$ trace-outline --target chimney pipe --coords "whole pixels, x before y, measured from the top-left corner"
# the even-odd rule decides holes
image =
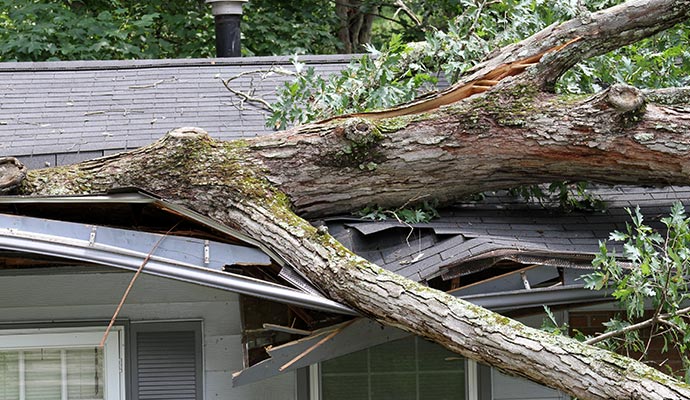
[[[205,0],[205,2],[212,5],[212,11],[215,21],[216,45],[216,57],[240,57],[241,53],[241,37],[240,24],[242,16],[242,4],[249,0]]]

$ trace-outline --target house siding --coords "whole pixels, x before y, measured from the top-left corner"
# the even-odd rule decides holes
[[[491,386],[492,400],[563,400],[571,398],[560,392],[522,378],[514,377],[506,375],[493,368],[491,370]],[[538,314],[520,318],[516,320],[528,326],[537,328],[541,326],[546,316],[545,314]],[[558,323],[563,321],[566,317],[566,313],[559,311],[552,311]]]
[[[156,321],[201,320],[203,324],[204,399],[236,399],[243,400],[266,399],[294,399],[296,390],[295,373],[287,373],[275,378],[238,388],[232,388],[231,373],[242,368],[242,352],[239,298],[236,294],[192,284],[155,277],[143,274],[138,278],[119,316],[131,322]],[[54,321],[84,322],[97,320],[102,321],[109,320],[133,274],[121,272],[65,274],[36,274],[12,276],[5,270],[0,277],[0,324],[6,325],[26,323],[47,323]]]
[[[521,378],[513,377],[503,374],[492,368],[492,386],[493,400],[562,400],[570,398],[559,392]]]

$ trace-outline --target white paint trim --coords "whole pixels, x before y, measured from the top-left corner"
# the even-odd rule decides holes
[[[479,381],[478,366],[476,361],[467,359],[465,364],[466,370],[466,384],[467,400],[479,400]]]
[[[60,350],[61,372],[61,400],[68,400],[68,388],[66,383],[68,378],[67,369],[66,349],[62,349]]]
[[[19,400],[26,400],[26,394],[24,378],[25,374],[25,364],[24,353],[20,352],[18,356],[18,369],[20,378],[19,389]]]
[[[309,365],[309,400],[321,400],[321,382],[320,363]]]

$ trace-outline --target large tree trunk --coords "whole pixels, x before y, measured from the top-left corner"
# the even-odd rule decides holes
[[[557,179],[583,179],[615,183],[690,184],[690,112],[668,104],[687,102],[689,90],[648,92],[646,97],[658,103],[647,102],[635,88],[618,86],[589,98],[563,100],[545,91],[561,73],[580,59],[638,40],[686,19],[690,11],[687,2],[658,0],[633,3],[593,15],[588,26],[577,20],[549,29],[498,53],[457,86],[440,95],[454,99],[454,93],[510,62],[538,54],[576,38],[563,49],[549,53],[535,68],[503,80],[486,93],[474,95],[445,106],[421,107],[427,112],[398,116],[366,114],[305,126],[271,136],[232,142],[215,142],[199,129],[185,128],[173,131],[152,146],[67,167],[30,171],[16,191],[26,195],[100,193],[116,187],[137,186],[190,207],[263,242],[336,301],[343,302],[367,316],[430,339],[462,355],[585,399],[690,399],[690,388],[640,363],[603,350],[528,327],[382,269],[351,253],[324,231],[316,229],[298,215],[316,217],[355,210],[367,204],[398,205],[423,195],[449,203],[469,193]]]

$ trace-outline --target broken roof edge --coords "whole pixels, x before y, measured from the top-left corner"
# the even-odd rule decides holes
[[[232,380],[233,388],[256,382],[293,370],[331,359],[383,343],[409,336],[411,334],[398,328],[384,325],[374,320],[366,318],[358,318],[312,332],[310,335],[284,344],[266,349],[270,357],[251,366],[233,373]]]
[[[46,72],[103,70],[138,69],[188,67],[246,66],[268,66],[280,64],[291,64],[293,56],[260,56],[256,57],[218,58],[163,59],[115,60],[51,61],[39,62],[0,62],[0,73],[13,72],[45,71]],[[336,54],[332,55],[306,55],[298,56],[299,61],[308,64],[343,64],[362,56],[364,54]]]
[[[184,216],[193,221],[211,228],[231,237],[238,239],[262,251],[278,265],[287,272],[281,270],[280,276],[291,284],[304,292],[323,297],[323,293],[306,278],[293,269],[280,255],[270,249],[262,243],[238,231],[216,221],[211,218],[183,206],[165,200],[151,193],[135,187],[122,187],[114,190],[110,193],[95,195],[49,196],[0,196],[0,203],[72,203],[77,204],[82,203],[117,203],[140,204],[155,204]],[[352,309],[347,308],[352,313]]]
[[[57,204],[116,203],[139,204],[156,204],[186,217],[198,223],[205,225],[225,234],[245,242],[260,249],[281,266],[285,266],[286,262],[276,253],[267,248],[260,242],[240,232],[226,226],[204,215],[182,206],[163,199],[154,194],[135,187],[119,188],[109,193],[92,195],[44,196],[0,196],[0,204],[29,204],[33,203],[50,204]]]
[[[366,348],[406,337],[410,334],[394,327],[388,326],[367,318],[359,318],[315,331],[308,336],[268,349],[269,358],[234,373],[232,381],[234,387],[257,382],[277,375],[281,373],[325,361]],[[538,307],[545,305],[577,304],[613,301],[611,288],[598,291],[586,290],[580,285],[569,285],[556,287],[539,289],[510,291],[486,295],[476,295],[459,297],[471,303],[484,307],[496,312]],[[548,299],[549,303],[539,303]],[[330,340],[323,340],[327,336]]]
[[[128,247],[129,238],[122,238],[123,246],[111,241],[100,242],[101,231],[124,231],[118,228],[97,227],[90,225],[20,216],[0,215],[0,222],[4,222],[0,228],[0,248],[17,252],[41,255],[79,261],[133,271],[141,269],[143,273],[271,300],[317,310],[349,315],[358,315],[354,311],[347,307],[322,296],[294,289],[281,285],[216,269],[202,267],[170,256],[162,257],[153,253],[165,235],[134,231],[140,236],[146,236],[149,242],[156,243],[148,253]],[[113,238],[119,235],[106,235]],[[248,260],[254,260],[250,254]]]

